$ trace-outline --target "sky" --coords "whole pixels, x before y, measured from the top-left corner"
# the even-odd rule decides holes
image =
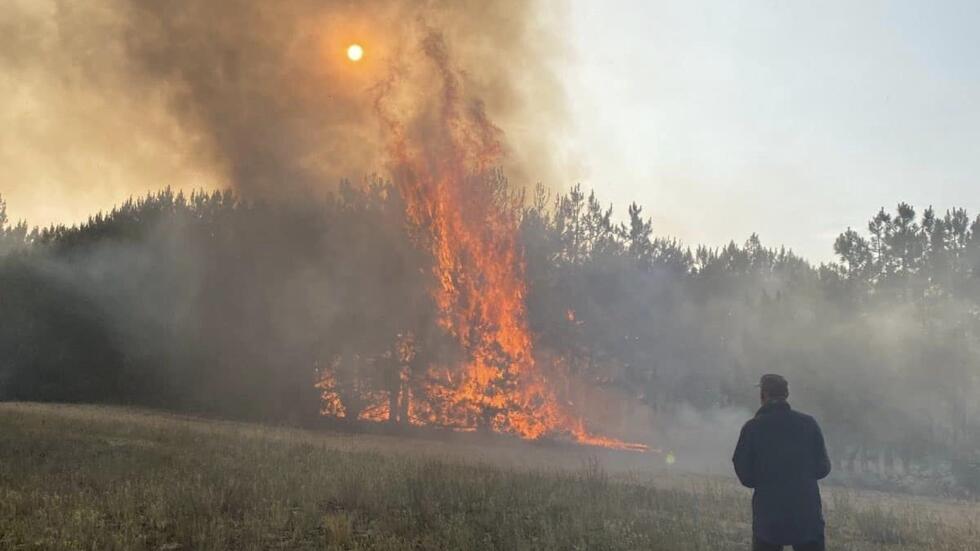
[[[654,220],[655,231],[695,244],[721,245],[732,239],[742,242],[754,231],[769,245],[785,245],[815,262],[833,260],[832,240],[848,227],[862,228],[879,208],[893,209],[901,201],[942,211],[954,206],[980,211],[980,20],[979,2],[810,2],[743,0],[736,2],[675,2],[644,0],[570,0],[572,58],[562,74],[575,127],[575,148],[585,153],[581,181],[623,213],[628,202],[637,201]]]
[[[513,137],[534,134],[554,112],[565,112],[568,125],[552,157],[565,166],[559,181],[544,182],[555,190],[580,182],[623,214],[634,200],[653,218],[656,234],[677,237],[689,245],[743,242],[755,231],[770,246],[784,245],[816,262],[833,260],[833,239],[848,227],[862,228],[881,206],[892,210],[900,200],[941,211],[954,206],[980,213],[980,38],[980,2],[772,1],[553,0],[562,49],[549,36],[527,46],[526,57],[513,62],[535,72],[537,59],[550,63],[565,97],[538,99],[539,117],[524,112],[524,127],[510,128]],[[171,185],[195,189],[227,185],[206,149],[206,136],[174,115],[165,88],[148,86],[122,94],[117,67],[126,67],[120,40],[105,40],[119,24],[114,2],[58,3],[53,0],[12,0],[0,13],[0,104],[0,193],[7,201],[11,218],[37,224],[78,221],[129,196]],[[83,23],[81,35],[64,35],[52,19],[55,8]]]

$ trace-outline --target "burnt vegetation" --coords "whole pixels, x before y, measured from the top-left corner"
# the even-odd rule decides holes
[[[847,230],[833,243],[838,262],[816,266],[785,249],[766,248],[754,234],[743,244],[694,248],[654,234],[654,226],[638,205],[631,205],[623,218],[577,187],[554,198],[542,192],[517,205],[526,266],[528,319],[539,349],[562,359],[574,380],[604,392],[602,403],[583,405],[625,416],[643,406],[665,414],[682,405],[702,410],[756,405],[752,386],[761,372],[781,372],[791,380],[794,402],[822,420],[839,478],[895,487],[957,493],[980,492],[980,411],[980,221],[961,209],[916,212],[909,204],[875,214],[865,231]],[[35,229],[8,221],[0,202],[0,399],[128,404],[247,420],[300,424],[322,423],[325,376],[347,423],[364,417],[380,395],[387,403],[385,423],[405,426],[414,390],[433,384],[433,367],[458,362],[461,352],[441,327],[431,297],[432,261],[405,230],[404,207],[394,187],[378,182],[364,186],[345,185],[328,198],[270,203],[247,201],[231,192],[181,194],[168,190],[128,202],[79,226]],[[578,390],[579,401],[595,395]]]

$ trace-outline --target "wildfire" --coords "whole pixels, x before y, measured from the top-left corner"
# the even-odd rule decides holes
[[[449,61],[444,41],[434,32],[424,40],[421,49],[438,74],[440,90],[436,115],[427,118],[423,137],[419,135],[418,121],[408,120],[388,94],[398,83],[394,79],[377,88],[376,110],[387,132],[392,178],[404,200],[411,231],[434,258],[432,295],[439,313],[439,324],[466,352],[461,366],[434,368],[421,396],[405,394],[407,420],[412,424],[445,426],[460,430],[490,430],[530,439],[563,435],[582,444],[645,452],[648,447],[591,434],[559,395],[559,380],[564,374],[557,364],[537,362],[526,313],[525,265],[518,237],[520,204],[497,169],[504,155],[502,132],[489,120],[480,104],[464,101],[460,77]],[[360,413],[360,419],[384,420],[393,414],[389,400],[381,399]],[[324,413],[343,416],[332,403],[338,390],[331,376],[319,383],[329,404]],[[574,321],[574,313],[569,309],[568,321]],[[411,354],[403,349],[392,354]]]

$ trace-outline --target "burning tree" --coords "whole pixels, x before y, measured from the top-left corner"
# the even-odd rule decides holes
[[[399,418],[412,424],[445,426],[460,430],[490,430],[530,439],[559,435],[569,436],[580,442],[614,447],[643,448],[588,434],[581,419],[572,413],[558,388],[565,374],[559,362],[538,362],[527,320],[524,258],[517,238],[523,196],[511,190],[499,167],[505,152],[502,133],[488,118],[481,102],[464,98],[460,74],[453,68],[442,36],[431,31],[422,42],[422,52],[434,71],[440,89],[436,99],[408,111],[398,99],[403,77],[397,72],[376,87],[376,111],[386,131],[391,175],[404,205],[408,229],[417,245],[431,255],[433,284],[430,291],[437,310],[437,325],[457,344],[463,355],[460,361],[420,365],[429,349],[412,334],[400,335],[394,345],[375,361],[389,364],[388,396],[365,392],[360,395],[371,403],[360,409],[362,419],[379,420]],[[331,369],[321,382],[329,414],[342,414],[338,403],[345,389],[333,375],[342,369]]]

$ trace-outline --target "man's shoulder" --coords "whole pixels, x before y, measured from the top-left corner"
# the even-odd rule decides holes
[[[759,421],[759,417],[758,416],[754,416],[754,417],[748,419],[743,425],[743,430],[746,430],[757,425]]]
[[[790,413],[792,415],[802,424],[806,424],[815,427],[819,427],[818,423],[814,417],[808,414],[795,410],[791,410]]]
[[[805,425],[818,426],[816,419],[810,415],[794,409],[787,408],[777,412],[766,414],[758,414],[744,423],[743,430],[756,428],[768,424],[764,421],[772,419],[774,421],[778,418],[784,418],[788,417],[800,425]]]

